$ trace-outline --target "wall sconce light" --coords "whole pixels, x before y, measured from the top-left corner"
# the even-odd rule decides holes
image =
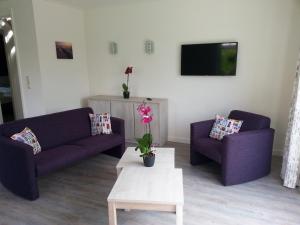
[[[146,40],[144,44],[145,49],[145,53],[148,54],[153,54],[154,52],[154,42],[150,40]]]
[[[110,42],[109,47],[110,54],[115,55],[118,53],[118,46],[116,42]]]

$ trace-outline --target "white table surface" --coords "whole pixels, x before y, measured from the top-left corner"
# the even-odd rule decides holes
[[[175,166],[175,149],[173,148],[164,148],[158,147],[153,149],[155,149],[155,162],[153,168],[174,168]],[[118,175],[124,167],[132,166],[130,167],[144,167],[142,157],[140,157],[140,151],[135,151],[135,147],[128,147],[120,160],[116,167]]]
[[[183,205],[184,201],[183,192],[183,186],[182,169],[173,169],[151,168],[143,167],[139,168],[133,167],[125,167],[120,174],[115,184],[108,197],[108,202],[116,202],[135,203],[150,204]]]

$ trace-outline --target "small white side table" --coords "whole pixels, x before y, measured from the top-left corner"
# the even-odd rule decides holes
[[[140,157],[140,153],[139,151],[135,151],[135,147],[128,147],[122,157],[119,161],[116,167],[117,173],[119,175],[121,171],[124,167],[129,167],[127,166],[143,168],[144,167],[143,163],[143,159]],[[156,156],[155,161],[154,167],[152,168],[172,168],[172,170],[175,166],[175,149],[173,148],[168,148],[156,147],[158,148],[154,148]]]

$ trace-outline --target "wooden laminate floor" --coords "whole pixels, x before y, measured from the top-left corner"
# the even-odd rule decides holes
[[[176,147],[176,167],[183,167],[185,200],[184,213],[184,225],[202,225],[215,224],[246,225],[250,224],[261,225],[300,225],[300,191],[284,188],[279,177],[281,158],[273,157],[273,166],[271,175],[256,181],[240,185],[225,187],[219,183],[219,169],[214,163],[193,167],[189,163],[189,146],[184,144],[168,143],[168,146]],[[33,202],[27,201],[15,196],[9,192],[0,184],[0,225],[108,225],[106,199],[116,179],[115,166],[118,160],[112,157],[100,154],[99,156],[86,160],[76,165],[39,179],[40,198]],[[170,213],[135,211],[126,212],[118,211],[118,225],[175,225],[175,215]]]

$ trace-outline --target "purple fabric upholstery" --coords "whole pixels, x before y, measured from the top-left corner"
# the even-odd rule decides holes
[[[112,130],[113,134],[118,134],[125,139],[125,131],[124,120],[118,118],[112,117],[111,118],[111,122]]]
[[[122,145],[123,141],[122,137],[118,134],[112,134],[108,135],[100,135],[92,136],[72,142],[68,144],[57,147],[40,153],[35,156],[36,164],[37,168],[38,176],[42,176],[47,174],[55,170],[66,167],[75,163],[80,160],[99,154],[99,153],[118,146]]]
[[[251,113],[234,110],[230,114],[229,118],[245,120],[245,128],[243,123],[240,133],[225,136],[223,140],[218,142],[218,141],[208,138],[209,133],[213,125],[213,120],[205,121],[191,124],[191,136],[190,159],[191,164],[196,165],[211,160],[221,164],[222,174],[222,183],[225,185],[232,185],[246,182],[260,178],[269,174],[270,173],[272,153],[274,134],[274,130],[270,126],[270,119],[263,116]]]
[[[270,172],[271,166],[272,152],[273,146],[274,130],[270,128],[264,129],[249,131],[241,132],[236,134],[225,136],[223,141],[222,160],[222,181],[224,185],[230,185],[242,183],[253,180],[268,175]]]
[[[40,154],[35,155],[35,160],[37,171],[37,177],[42,176],[47,174],[55,170],[57,170],[71,165],[82,159],[86,158],[88,155],[88,151],[84,148],[74,145],[61,145],[61,146],[53,148],[48,151],[41,152]]]
[[[39,193],[36,178],[34,157],[32,147],[23,143],[15,141],[5,137],[0,137],[0,180],[4,187],[5,187],[14,193],[24,198],[31,200],[37,199],[39,197]]]
[[[118,134],[103,134],[105,135],[101,135],[91,136],[71,143],[74,145],[84,149],[91,155],[97,154],[97,153],[105,151],[114,147],[117,145],[121,145],[123,142],[122,136]]]
[[[191,149],[190,154],[190,161],[192,165],[197,165],[197,164],[209,161],[209,159],[203,155],[198,153],[198,151],[199,147],[197,146],[195,142],[199,139],[202,138],[208,138],[209,136],[210,131],[213,125],[215,120],[206,120],[208,121],[204,121],[193,123],[191,124],[190,141],[191,142],[190,145]]]
[[[196,152],[201,151],[198,153],[200,153],[209,158],[219,163],[221,163],[221,158],[222,142],[218,140],[210,138],[199,138],[194,141],[195,150]]]
[[[79,161],[102,152],[118,157],[122,156],[125,150],[125,140],[124,121],[120,119],[112,117],[111,120],[114,134],[109,135],[91,136],[91,129],[89,115],[93,111],[89,108],[82,108],[58,113],[21,120],[10,123],[4,124],[0,126],[0,180],[5,187],[20,196],[33,201],[39,197],[37,182],[37,177],[47,174],[51,172],[73,164]],[[34,156],[31,146],[9,139],[11,135],[24,129],[24,127],[29,127],[36,135],[42,147],[42,152]]]
[[[111,117],[111,122],[113,134],[119,134],[119,135],[122,139],[122,144],[118,146],[105,151],[103,153],[119,158],[121,158],[125,151],[125,127],[124,120],[117,118]]]
[[[191,125],[191,140],[192,142],[196,139],[193,138],[208,138],[211,130],[215,121],[215,120],[211,119],[213,120],[209,120],[193,123]]]
[[[93,113],[92,109],[88,108],[81,108],[83,109],[78,109],[46,115],[41,116],[27,119],[20,120],[9,123],[3,124],[0,128],[0,134],[4,136],[9,137],[15,133],[22,131],[26,126],[30,128],[34,133],[37,137],[43,151],[66,143],[86,137],[91,136],[91,127],[88,113]]]
[[[240,130],[241,132],[244,131],[259,129],[271,128],[270,127],[270,118],[260,115],[248,112],[241,111],[237,110],[232,110],[234,111],[231,111],[228,117],[229,118],[239,120],[243,120],[243,122],[242,126]]]

